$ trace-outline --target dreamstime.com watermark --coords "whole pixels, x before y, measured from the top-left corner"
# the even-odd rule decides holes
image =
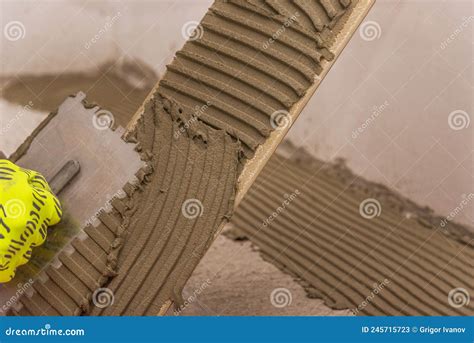
[[[22,117],[26,114],[31,111],[34,105],[32,101],[29,101],[27,105],[23,106],[16,114],[16,115],[7,122],[6,125],[1,127],[0,130],[0,136],[7,134]]]
[[[471,24],[474,19],[474,16],[470,15],[472,16],[467,17],[463,17],[460,26],[459,24],[456,28],[444,41],[440,43],[440,49],[443,50],[447,48],[464,30]]]
[[[277,308],[283,308],[291,305],[292,301],[292,294],[290,290],[286,288],[276,288],[271,292],[270,297],[270,301],[272,305],[273,306]]]
[[[366,41],[372,41],[380,38],[382,33],[382,31],[381,27],[378,22],[374,21],[364,21],[366,22],[362,23],[359,29],[359,34],[362,39]]]
[[[188,219],[196,219],[197,217],[201,217],[204,211],[204,207],[202,203],[199,199],[192,198],[184,201],[181,208],[181,211],[184,217]]]
[[[362,217],[366,219],[372,219],[381,215],[382,211],[382,209],[381,205],[379,201],[373,198],[367,198],[360,203],[359,208],[359,212]]]
[[[465,208],[474,198],[474,193],[469,193],[468,195],[464,195],[462,201],[450,212],[448,216],[441,221],[440,225],[443,229],[447,224],[447,223],[453,220],[458,214],[462,212]]]
[[[466,111],[462,110],[456,110],[451,112],[448,116],[448,124],[451,129],[455,131],[457,131],[465,129],[469,127],[470,123],[470,117],[468,113]]]
[[[180,315],[181,312],[191,304],[196,301],[198,297],[205,289],[209,287],[212,283],[210,279],[208,279],[192,292],[192,294],[185,299],[182,305],[175,309],[173,313],[176,316]]]
[[[44,328],[32,329],[18,329],[10,327],[5,330],[5,335],[8,336],[85,336],[85,329],[53,329],[50,324],[45,324]]]
[[[351,310],[354,315],[356,315],[370,304],[373,300],[386,286],[390,284],[390,280],[386,278],[382,281],[383,282],[373,284],[373,288],[370,294],[366,297],[364,301],[357,306],[356,308],[352,309]]]
[[[181,31],[182,37],[186,40],[192,41],[197,40],[203,37],[204,33],[204,29],[200,22],[196,21],[187,21],[182,27]]]
[[[15,305],[23,294],[30,288],[31,288],[34,283],[34,280],[30,278],[26,283],[19,283],[17,286],[17,291],[12,295],[10,299],[9,299],[3,304],[2,305],[0,309],[0,313],[4,313],[10,308]]]
[[[92,117],[92,123],[95,129],[99,130],[101,131],[110,129],[114,126],[115,120],[114,115],[109,111],[103,109],[99,109]]]
[[[84,48],[87,50],[91,48],[91,46],[98,42],[112,27],[115,23],[122,15],[122,14],[119,10],[114,16],[110,17],[106,17],[106,21],[103,27],[101,27],[97,33],[87,42],[84,44]]]
[[[299,12],[295,12],[293,15],[287,18],[281,27],[272,34],[272,35],[273,36],[263,43],[263,49],[268,49],[268,47],[276,41],[286,30],[289,27],[295,23],[300,15]]]
[[[448,294],[448,302],[451,307],[458,308],[465,306],[467,306],[470,302],[470,295],[469,293],[466,289],[459,287],[451,290]]]
[[[19,199],[15,198],[7,200],[4,205],[0,204],[0,209],[6,218],[12,219],[16,219],[22,217],[26,214],[26,210],[27,211],[25,202]]]
[[[107,196],[106,199],[105,205],[99,208],[89,219],[85,221],[84,226],[92,226],[93,224],[98,218],[102,213],[111,211],[112,209],[112,201],[116,199],[121,199],[125,197],[126,195],[125,191],[122,190],[124,189],[121,189],[111,196]]]
[[[375,106],[372,108],[372,112],[370,116],[356,129],[352,132],[352,137],[353,139],[357,139],[376,119],[389,107],[390,104],[386,99],[385,102],[378,106]]]
[[[21,39],[24,39],[26,35],[26,31],[25,27],[23,23],[19,21],[9,21],[4,27],[3,32],[6,39],[13,42],[13,41],[17,41]]]
[[[207,110],[212,104],[210,101],[207,101],[206,104],[201,106],[197,105],[195,106],[193,114],[192,114],[190,119],[185,122],[181,125],[180,125],[179,129],[175,131],[174,136],[175,139],[179,138],[182,134],[183,134],[195,123],[199,120],[199,119]]]
[[[112,290],[108,288],[99,288],[94,291],[94,292],[92,296],[92,301],[95,306],[99,308],[106,308],[112,305],[113,305],[115,298],[114,294]]]
[[[278,110],[274,112],[273,112],[270,117],[270,124],[273,129],[278,130],[284,130],[289,128],[292,124],[292,119],[290,113],[286,110]]]
[[[270,224],[288,207],[301,193],[297,188],[293,193],[284,195],[285,199],[278,208],[275,209],[273,213],[264,220],[262,224],[263,227],[267,227]]]

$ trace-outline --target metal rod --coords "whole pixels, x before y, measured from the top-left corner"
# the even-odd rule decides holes
[[[80,169],[80,163],[75,160],[69,160],[58,172],[51,180],[49,183],[52,191],[55,195],[59,194],[70,181],[79,173]]]

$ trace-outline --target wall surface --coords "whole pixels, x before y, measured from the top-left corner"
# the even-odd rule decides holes
[[[296,145],[304,147],[316,156],[326,160],[345,158],[350,168],[367,179],[385,184],[422,205],[427,205],[446,217],[452,211],[459,212],[453,220],[472,226],[474,205],[469,194],[473,193],[473,123],[469,125],[473,110],[473,31],[474,13],[472,0],[378,0],[362,27],[355,35],[290,132],[289,137]],[[56,73],[92,70],[105,61],[122,57],[138,57],[161,74],[185,40],[186,30],[202,17],[211,1],[34,1],[3,1],[1,5],[1,22],[3,30],[0,61],[2,76],[12,76],[24,73]],[[0,107],[0,121],[3,126],[15,115],[6,104]],[[33,123],[24,115],[20,133],[29,130]],[[18,29],[7,34],[7,26]],[[0,146],[5,144],[6,138],[0,136]]]
[[[13,75],[21,73],[55,73],[67,71],[82,71],[95,68],[99,64],[107,60],[121,56],[128,57],[138,57],[158,71],[162,72],[177,50],[183,45],[187,33],[186,28],[192,27],[193,23],[200,20],[212,2],[204,0],[182,0],[178,1],[162,0],[95,1],[75,0],[62,0],[58,1],[42,0],[36,1],[26,0],[1,0],[1,18],[3,31],[10,27],[10,34],[4,32],[1,41],[1,75]]]
[[[473,156],[473,123],[469,123],[473,115],[473,46],[474,2],[470,0],[430,1],[384,1],[378,0],[359,31],[355,35],[290,132],[289,138],[298,145],[306,147],[318,157],[329,160],[339,157],[346,159],[350,168],[367,179],[385,184],[422,205],[430,205],[436,212],[446,215],[461,208],[454,220],[472,226],[474,209]]]

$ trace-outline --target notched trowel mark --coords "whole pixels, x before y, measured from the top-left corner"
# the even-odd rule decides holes
[[[232,239],[247,237],[258,247],[264,258],[292,276],[305,288],[309,297],[322,298],[327,305],[335,309],[350,308],[356,315],[473,315],[474,307],[468,303],[458,307],[451,305],[448,295],[459,287],[472,294],[472,277],[467,271],[474,256],[472,233],[467,236],[467,230],[459,231],[453,227],[443,234],[435,225],[428,227],[420,224],[420,218],[429,215],[422,208],[384,187],[364,180],[340,164],[324,163],[305,152],[288,149],[289,158],[278,154],[273,155],[235,213],[232,222],[241,232],[234,232]],[[375,200],[380,208],[379,216],[367,217],[360,206],[368,199]],[[301,192],[291,205],[285,206],[283,193],[290,194],[297,189]],[[413,213],[412,219],[405,216],[405,208]],[[270,213],[278,214],[269,220],[264,218]]]
[[[101,216],[99,226],[86,231],[90,240],[81,245],[79,241],[68,257],[63,255],[61,272],[49,286],[52,290],[64,275],[75,282],[76,292],[56,292],[57,296],[51,296],[45,289],[40,296],[22,300],[25,305],[23,314],[38,314],[38,304],[50,314],[77,313],[89,313],[90,308],[84,306],[83,298],[90,299],[96,288],[106,286],[115,294],[115,302],[105,309],[92,308],[92,315],[156,315],[171,298],[178,300],[182,288],[222,225],[230,218],[234,206],[238,174],[241,170],[242,152],[250,158],[259,145],[265,142],[273,128],[270,120],[275,112],[288,109],[300,99],[313,84],[316,76],[322,69],[322,62],[334,58],[320,32],[311,32],[297,25],[288,25],[286,32],[266,48],[265,42],[285,23],[283,19],[260,14],[257,7],[248,7],[245,2],[230,2],[216,1],[201,23],[205,31],[204,36],[185,45],[154,92],[154,97],[145,104],[144,111],[135,131],[126,138],[137,143],[136,149],[148,164],[147,174],[136,184],[123,187],[128,196],[109,213]],[[115,278],[104,274],[104,266],[111,262],[109,248],[115,245],[117,228],[128,235],[117,244],[121,247],[112,260],[117,266]],[[204,215],[191,219],[182,213],[183,204],[190,200],[203,206]],[[195,108],[211,102],[210,106],[199,115],[199,120],[188,125]],[[335,15],[331,6],[340,7],[335,0],[327,0],[328,10]],[[88,249],[93,247],[100,260],[93,259]],[[62,283],[64,287],[72,285],[70,281]]]
[[[28,138],[29,146],[21,148],[22,156],[17,159],[16,163],[23,167],[41,172],[47,180],[51,180],[69,159],[80,162],[81,171],[62,193],[60,199],[63,205],[74,219],[81,224],[88,222],[101,207],[120,190],[125,183],[133,178],[135,173],[144,165],[139,156],[135,151],[135,146],[122,140],[121,136],[124,130],[120,128],[114,131],[110,129],[114,122],[114,118],[112,113],[97,106],[87,104],[85,100],[85,94],[80,92],[76,96],[67,98],[60,106],[57,112],[53,114],[45,120],[46,124],[41,125],[41,129]]]
[[[126,215],[128,235],[118,259],[118,274],[106,286],[115,293],[115,303],[106,309],[94,308],[91,315],[156,315],[167,300],[172,298],[179,301],[182,288],[212,240],[219,227],[225,222],[232,211],[239,165],[240,144],[223,131],[214,129],[200,121],[192,119],[192,113],[180,107],[178,103],[156,93],[144,108],[144,112],[132,134],[127,138],[137,141],[143,158],[147,159],[153,171],[131,198],[130,205],[133,211]]]
[[[19,166],[39,171],[49,180],[53,179],[51,186],[59,189],[65,186],[59,196],[65,210],[65,214],[62,222],[49,230],[48,239],[43,246],[38,248],[32,261],[19,274],[34,281],[30,296],[20,298],[13,309],[14,313],[35,314],[55,314],[68,315],[79,314],[88,309],[90,297],[93,291],[115,274],[118,252],[121,248],[126,230],[121,219],[123,214],[128,211],[127,199],[134,190],[133,184],[137,184],[150,172],[150,168],[144,165],[135,149],[135,145],[122,140],[123,128],[112,131],[109,127],[113,121],[113,114],[94,105],[86,104],[84,92],[77,95],[66,99],[56,112],[51,114],[27,140],[14,155]],[[81,172],[77,174],[78,162],[81,166]],[[75,175],[72,181],[68,183],[70,175]],[[78,161],[69,163],[63,164],[70,160]],[[58,179],[56,175],[67,176]]]

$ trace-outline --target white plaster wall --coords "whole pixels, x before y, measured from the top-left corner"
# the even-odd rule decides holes
[[[378,0],[364,22],[372,22],[376,38],[372,40],[363,40],[361,31],[357,32],[304,111],[291,129],[289,138],[298,145],[304,146],[321,158],[329,160],[339,157],[345,158],[350,168],[367,179],[388,185],[422,205],[430,205],[436,212],[446,215],[457,208],[463,208],[454,220],[473,226],[474,201],[468,201],[467,207],[461,202],[474,192],[473,173],[473,122],[467,127],[466,122],[474,120],[473,63],[473,50],[474,0],[429,1],[425,0],[408,1]],[[449,124],[449,114],[457,110],[453,116],[458,118],[461,130],[453,130]]]
[[[165,66],[185,41],[182,31],[182,26],[191,21],[199,21],[213,1],[205,0],[127,0],[119,1],[51,0],[0,0],[2,31],[12,21],[20,21],[23,27],[16,25],[23,38],[16,40],[10,40],[18,37],[13,34],[8,37],[4,33],[1,38],[1,75],[14,75],[20,73],[30,73],[74,71],[81,71],[94,68],[103,61],[121,56],[139,57],[158,71],[163,71]]]
[[[354,171],[366,178],[386,184],[423,205],[428,205],[444,216],[459,207],[464,198],[473,192],[473,123],[461,130],[453,130],[448,123],[448,116],[454,111],[463,111],[459,118],[470,120],[473,114],[473,0],[378,0],[365,22],[371,21],[376,33],[375,39],[366,41],[358,31],[288,135],[293,142],[308,149],[316,156],[328,160],[343,156]],[[164,0],[110,1],[17,1],[1,0],[2,29],[11,21],[21,21],[24,26],[24,38],[14,41],[1,37],[1,75],[12,75],[28,72],[61,72],[69,70],[81,71],[93,68],[106,60],[122,56],[139,57],[161,74],[174,53],[183,43],[182,27],[185,23],[200,19],[212,1],[199,0],[173,1]],[[470,201],[454,219],[468,225],[472,225],[474,204]],[[0,118],[4,123],[10,114],[1,110]]]

